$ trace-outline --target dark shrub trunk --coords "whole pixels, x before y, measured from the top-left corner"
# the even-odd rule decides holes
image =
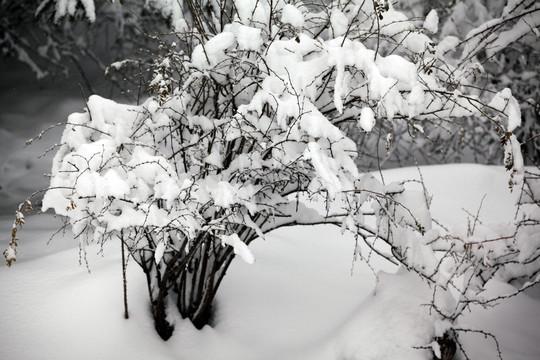
[[[171,337],[174,329],[168,316],[168,311],[171,311],[171,304],[175,304],[182,318],[189,319],[197,329],[201,329],[210,322],[212,314],[212,304],[218,288],[234,256],[233,250],[229,247],[223,247],[218,239],[208,236],[204,236],[190,244],[189,251],[185,251],[187,245],[183,245],[179,250],[165,254],[159,265],[155,263],[154,252],[145,252],[149,255],[142,260],[143,252],[140,252],[138,261],[146,275],[151,302],[151,308],[156,330],[162,339],[167,340]]]

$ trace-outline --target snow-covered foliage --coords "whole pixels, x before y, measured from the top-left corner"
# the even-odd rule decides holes
[[[535,0],[518,1],[510,0],[506,2],[476,2],[475,6],[478,17],[472,19],[463,12],[463,5],[469,5],[467,0],[452,12],[443,29],[443,35],[455,35],[460,33],[451,24],[467,32],[463,38],[463,51],[459,57],[461,62],[476,61],[484,68],[484,76],[487,80],[486,88],[493,93],[504,87],[511,89],[513,96],[521,102],[509,105],[524,114],[521,126],[515,130],[516,135],[522,139],[528,156],[526,160],[530,165],[538,163],[540,151],[540,140],[535,136],[540,130],[540,124],[538,120],[540,105],[540,81],[538,75],[540,68],[539,63],[536,59],[540,56],[540,4]],[[490,141],[489,148],[497,147],[495,141]]]
[[[94,22],[96,18],[94,0],[55,0],[54,3],[54,20],[57,24],[62,18],[69,16],[74,17],[78,8],[82,8],[84,13],[89,22]],[[39,5],[36,11],[37,16],[51,1],[49,0],[42,0]]]
[[[481,292],[493,277],[529,277],[525,288],[539,281],[540,237],[538,233],[538,186],[524,168],[519,143],[512,131],[520,125],[519,107],[510,90],[504,89],[486,103],[470,84],[477,68],[449,62],[445,55],[450,43],[435,44],[424,32],[437,32],[437,14],[430,14],[421,28],[387,2],[351,1],[323,5],[253,0],[236,1],[229,21],[209,20],[199,11],[176,21],[195,25],[177,33],[177,43],[162,43],[152,65],[153,76],[148,89],[155,95],[140,105],[125,105],[94,95],[88,100],[86,112],[70,115],[53,166],[51,183],[43,201],[43,210],[50,209],[66,217],[83,249],[87,241],[101,243],[119,237],[146,274],[156,329],[165,340],[172,335],[171,312],[174,307],[199,328],[209,323],[213,298],[235,254],[250,264],[258,257],[249,250],[250,242],[277,228],[292,225],[333,224],[353,233],[377,254],[417,274],[428,282],[433,292],[433,338],[443,339],[452,330],[452,323],[472,304],[490,304],[505,294],[486,299]],[[450,229],[433,223],[429,210],[431,198],[424,188],[410,189],[406,183],[389,183],[357,170],[357,145],[338,126],[353,123],[360,138],[385,122],[424,133],[424,126],[460,118],[491,116],[506,152],[506,168],[512,172],[511,186],[528,190],[530,195],[516,222],[491,226],[472,215],[470,223]],[[312,203],[325,199],[327,208],[318,212]],[[392,136],[387,136],[387,147],[392,148]],[[379,154],[373,147],[370,156]]]
[[[522,125],[514,130],[516,134],[523,141],[527,156],[526,162],[530,165],[538,163],[540,151],[540,139],[534,136],[540,131],[538,119],[540,96],[539,61],[540,38],[538,32],[540,13],[538,2],[533,0],[519,1],[489,0],[461,0],[450,2],[434,0],[429,1],[407,0],[399,2],[399,6],[408,14],[420,17],[425,16],[424,28],[429,32],[425,25],[430,23],[431,8],[436,7],[439,20],[438,32],[434,35],[439,41],[439,50],[446,54],[448,62],[459,67],[469,74],[471,87],[469,91],[475,91],[485,102],[489,102],[492,96],[506,87],[519,102],[519,107],[522,114]],[[461,161],[472,161],[484,163],[501,164],[500,136],[494,136],[492,121],[486,115],[476,118],[463,118],[426,128],[431,138],[416,137],[418,145],[413,148],[402,143],[395,144],[402,150],[391,155],[407,164],[407,154],[413,153],[419,163],[433,163]],[[440,47],[444,43],[448,43],[446,47]],[[422,147],[422,151],[414,150]]]

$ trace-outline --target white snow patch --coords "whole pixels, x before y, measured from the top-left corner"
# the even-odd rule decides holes
[[[162,240],[160,241],[159,241],[156,247],[154,254],[154,259],[156,264],[159,264],[161,261],[165,252],[166,246],[164,241]]]
[[[291,4],[286,4],[283,8],[281,22],[289,24],[296,28],[302,28],[304,24],[304,17],[302,13],[298,8]]]
[[[373,128],[376,123],[375,115],[373,111],[370,107],[363,107],[361,111],[358,125],[366,132],[370,132]]]
[[[247,245],[243,242],[241,240],[237,234],[233,234],[231,235],[224,235],[220,236],[222,241],[223,245],[228,245],[233,247],[235,254],[240,256],[246,263],[251,264],[255,263],[255,259],[252,253],[249,249]]]
[[[433,34],[435,34],[438,30],[439,18],[436,10],[432,9],[428,14],[425,19],[423,24],[423,28],[427,30],[429,32]]]
[[[348,19],[344,13],[337,8],[334,8],[331,13],[330,19],[331,25],[334,35],[336,38],[345,34],[347,31],[349,24],[349,23]]]
[[[521,112],[519,103],[512,95],[510,88],[506,88],[501,91],[497,93],[488,105],[498,111],[503,112],[507,116],[508,120],[508,126],[507,130],[511,132],[521,125]]]
[[[242,50],[258,50],[263,42],[261,35],[261,29],[241,25],[238,29],[237,39],[239,48]]]

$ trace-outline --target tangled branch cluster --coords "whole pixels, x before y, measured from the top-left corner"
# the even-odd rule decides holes
[[[503,89],[486,102],[473,85],[476,68],[470,62],[452,65],[446,53],[457,44],[451,39],[437,44],[388,2],[355,1],[293,5],[282,1],[244,1],[241,7],[225,0],[209,14],[189,0],[185,26],[173,34],[175,43],[162,42],[152,65],[149,90],[155,95],[139,106],[124,105],[92,95],[85,113],[70,115],[53,167],[53,178],[42,204],[67,218],[80,242],[102,242],[119,237],[145,272],[157,331],[166,339],[172,334],[167,304],[172,303],[199,328],[209,321],[212,300],[235,254],[250,264],[255,260],[247,245],[271,230],[290,225],[334,224],[352,232],[374,252],[419,274],[432,287],[434,316],[448,329],[471,304],[488,305],[502,298],[483,298],[485,286],[494,277],[527,277],[530,281],[519,291],[540,281],[540,246],[538,232],[538,173],[525,171],[519,143],[513,133],[521,121],[519,106],[510,89]],[[386,184],[359,170],[357,164],[367,160],[365,154],[358,155],[356,143],[343,132],[343,124],[352,124],[358,137],[366,136],[382,122],[430,138],[424,124],[443,124],[463,117],[488,119],[498,133],[514,189],[523,195],[516,223],[493,227],[482,224],[474,217],[466,227],[451,232],[433,224],[429,211],[430,200],[425,190],[414,191],[401,184]],[[314,201],[327,201],[327,210],[322,213],[312,209]],[[369,149],[369,156],[380,160],[378,147]],[[389,151],[393,148],[392,136],[386,138]]]

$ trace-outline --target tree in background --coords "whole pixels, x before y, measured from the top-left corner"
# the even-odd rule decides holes
[[[429,1],[407,0],[398,2],[398,6],[421,21],[432,9],[436,9],[440,24],[439,29],[435,29],[433,37],[439,41],[455,41],[455,48],[447,54],[448,62],[459,68],[463,68],[466,63],[476,80],[470,86],[479,88],[477,92],[486,102],[499,90],[506,87],[511,89],[513,96],[518,100],[523,121],[516,133],[523,143],[526,162],[531,165],[538,164],[540,151],[540,140],[537,135],[540,129],[540,81],[538,77],[540,60],[540,44],[538,29],[540,22],[540,9],[534,0],[512,1],[483,1],[461,0],[449,2],[435,0]],[[387,160],[392,163],[432,163],[470,161],[489,164],[500,164],[502,157],[500,145],[500,135],[493,131],[495,126],[483,117],[476,119],[464,118],[429,129],[430,139],[413,135],[411,139],[396,144],[401,150],[394,153],[394,158]],[[388,133],[391,129],[382,129]],[[372,144],[378,139],[371,139]],[[402,131],[402,135],[408,136]]]
[[[112,62],[130,57],[144,57],[145,53],[142,49],[148,46],[150,38],[144,34],[145,26],[151,27],[157,33],[168,29],[161,15],[145,5],[145,1],[111,2],[41,0],[32,4],[0,0],[0,50],[3,57],[14,57],[28,65],[39,80],[49,76],[60,76],[69,77],[79,73],[89,92],[97,92],[99,80]],[[113,77],[109,83],[120,81]]]
[[[433,337],[441,341],[460,331],[453,324],[471,304],[487,305],[513,294],[485,298],[481,292],[493,277],[521,277],[529,280],[518,292],[539,282],[540,250],[538,231],[538,176],[525,170],[519,142],[514,134],[521,124],[520,106],[512,91],[506,88],[489,96],[478,82],[480,70],[476,62],[457,60],[447,54],[460,43],[457,38],[446,38],[437,43],[426,34],[437,32],[437,16],[431,12],[419,26],[387,2],[370,1],[294,3],[281,1],[227,1],[215,2],[185,1],[181,12],[155,7],[170,15],[175,32],[161,39],[147,69],[151,76],[146,87],[153,96],[139,105],[123,105],[94,95],[88,100],[86,113],[70,115],[53,165],[51,185],[44,198],[43,211],[49,208],[63,216],[83,248],[89,242],[102,243],[119,239],[146,274],[151,307],[157,333],[167,340],[174,330],[174,312],[190,319],[198,329],[211,321],[213,299],[230,264],[237,255],[250,264],[256,260],[247,245],[276,228],[294,225],[332,224],[354,233],[372,252],[419,275],[433,288]],[[430,198],[423,186],[412,190],[404,183],[387,184],[357,167],[373,160],[379,168],[388,154],[408,140],[415,146],[432,139],[440,128],[455,136],[455,123],[463,120],[488,122],[504,151],[504,162],[511,175],[510,185],[522,195],[516,223],[493,226],[475,220],[454,231],[434,226],[429,211]],[[17,229],[15,225],[12,243],[4,254],[9,264],[16,260]],[[23,207],[31,203],[25,201],[17,212],[16,226],[24,223]],[[142,62],[126,60],[111,65],[117,69]],[[378,141],[374,143],[367,139],[374,133]]]
[[[516,134],[523,142],[527,162],[532,165],[540,163],[540,139],[537,135],[540,131],[540,81],[538,77],[540,69],[540,33],[538,29],[540,25],[540,7],[536,1],[530,0],[521,1],[475,2],[466,1],[456,4],[441,30],[441,36],[453,35],[459,36],[462,41],[463,51],[460,55],[460,62],[478,61],[483,68],[483,79],[486,89],[486,95],[495,92],[497,88],[509,87],[519,103],[523,121]],[[490,154],[496,153],[496,140],[489,142]],[[466,6],[473,6],[475,16],[471,18],[471,12],[464,12]],[[467,30],[466,36],[460,36]],[[478,133],[478,129],[472,128]]]

